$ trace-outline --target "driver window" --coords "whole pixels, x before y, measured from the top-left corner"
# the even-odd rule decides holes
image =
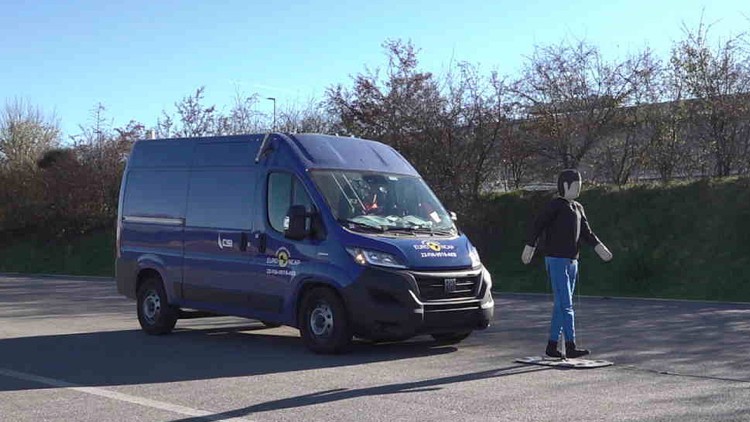
[[[294,178],[293,183],[292,205],[303,205],[308,212],[311,212],[313,209],[311,200],[301,183],[297,178]]]
[[[290,173],[278,172],[274,172],[269,175],[268,184],[268,196],[267,200],[268,210],[268,219],[271,226],[276,231],[283,232],[283,222],[290,205],[303,205],[308,212],[313,211],[312,201],[299,180]]]

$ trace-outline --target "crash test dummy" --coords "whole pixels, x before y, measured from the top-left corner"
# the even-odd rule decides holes
[[[554,297],[554,303],[546,355],[557,358],[563,357],[557,346],[562,333],[565,338],[565,356],[570,359],[588,355],[590,350],[576,348],[575,317],[573,306],[573,294],[578,274],[579,243],[581,240],[591,245],[602,260],[608,263],[614,256],[592,231],[582,205],[574,200],[579,196],[582,186],[581,174],[576,170],[569,169],[561,172],[557,182],[558,196],[551,200],[537,216],[529,231],[526,244],[522,253],[522,261],[525,265],[530,263],[535,252],[539,237],[543,236],[546,269],[551,285]]]

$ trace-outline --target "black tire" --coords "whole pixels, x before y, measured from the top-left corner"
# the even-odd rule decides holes
[[[299,317],[300,334],[306,347],[315,353],[326,354],[335,354],[347,351],[351,343],[352,335],[348,314],[342,300],[333,290],[323,287],[316,287],[306,293],[302,301]]]
[[[137,293],[137,313],[139,322],[143,331],[151,335],[161,335],[170,333],[173,329],[178,318],[179,312],[179,308],[169,305],[167,296],[164,289],[162,281],[157,277],[150,277],[143,282]]]
[[[435,341],[439,344],[444,345],[450,345],[459,343],[468,337],[471,333],[471,331],[467,332],[445,333],[437,333],[431,335]]]
[[[282,324],[266,321],[259,321],[267,328],[276,328],[281,326]]]

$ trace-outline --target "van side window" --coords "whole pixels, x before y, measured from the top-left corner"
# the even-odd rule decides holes
[[[185,199],[187,191],[189,173],[185,170],[162,170],[137,168],[129,173],[126,187],[123,216],[141,216],[183,218],[185,214]]]
[[[279,232],[283,232],[283,221],[290,206],[293,205],[303,205],[308,211],[312,211],[313,207],[312,201],[299,180],[289,173],[277,172],[269,174],[268,185],[268,218],[272,227]]]
[[[254,176],[249,169],[215,168],[207,169],[195,169],[192,173],[188,198],[187,225],[191,227],[243,230],[249,230],[251,226],[251,220],[252,200],[254,192],[252,181]]]

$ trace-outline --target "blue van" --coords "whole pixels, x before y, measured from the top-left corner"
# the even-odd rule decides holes
[[[353,336],[376,341],[399,340],[426,333],[445,344],[458,343],[476,329],[486,329],[493,317],[492,281],[470,241],[454,226],[455,214],[447,212],[411,164],[390,146],[368,140],[312,134],[267,134],[181,139],[141,140],[134,145],[122,180],[117,223],[116,281],[119,293],[137,301],[137,316],[143,330],[150,334],[168,334],[182,316],[232,315],[257,319],[269,326],[288,325],[299,329],[305,345],[318,354],[345,351]]]

